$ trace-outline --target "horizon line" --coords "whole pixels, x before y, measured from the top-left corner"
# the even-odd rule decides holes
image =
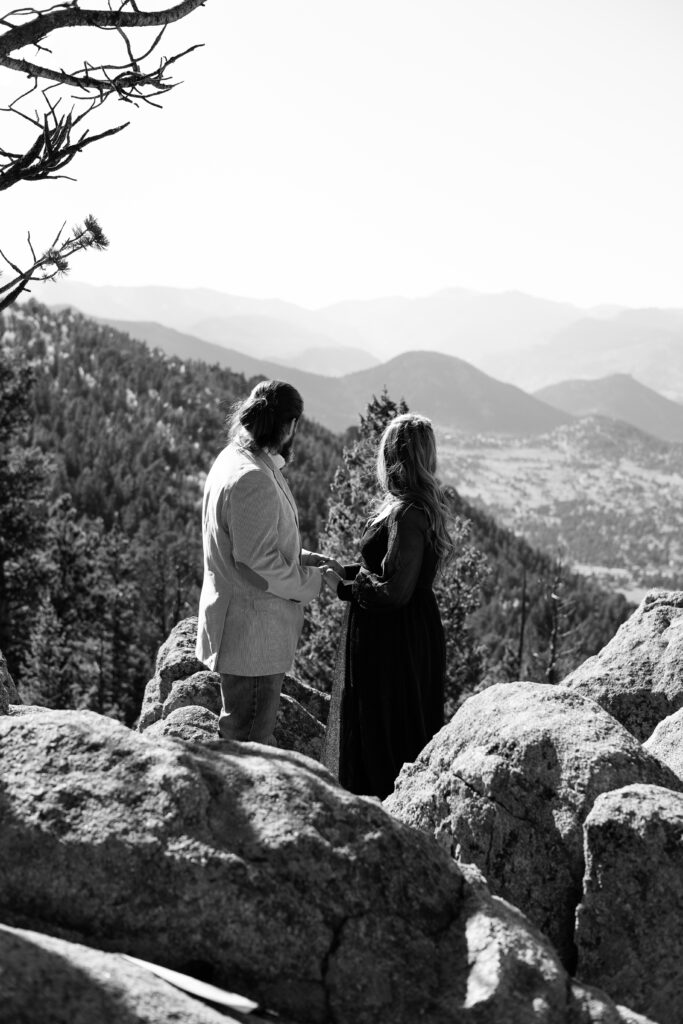
[[[67,277],[47,282],[39,281],[31,283],[35,286],[47,286],[72,285],[93,289],[120,289],[133,290],[158,289],[175,292],[206,292],[234,299],[243,299],[248,301],[282,303],[312,312],[319,312],[332,307],[347,304],[370,304],[376,302],[399,301],[416,302],[452,292],[461,292],[476,297],[496,298],[506,296],[517,296],[555,305],[570,306],[584,312],[607,309],[618,311],[649,310],[683,310],[683,299],[680,304],[663,305],[650,302],[635,305],[606,300],[585,304],[566,299],[551,298],[516,287],[488,290],[457,285],[446,286],[429,291],[412,294],[386,293],[365,298],[349,297],[314,305],[275,295],[254,295],[223,290],[215,287],[200,285],[175,285],[151,282],[143,283],[95,283]],[[37,297],[32,290],[24,293],[26,298]]]

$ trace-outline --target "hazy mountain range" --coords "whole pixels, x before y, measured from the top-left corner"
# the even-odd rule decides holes
[[[474,361],[483,369],[530,391],[569,379],[594,379],[617,373],[627,373],[643,384],[678,402],[683,402],[683,310],[643,309],[620,311],[606,319],[585,317],[559,330],[544,343],[522,347],[514,354],[504,351]]]
[[[88,315],[110,320],[152,321],[266,361],[318,371],[325,365],[324,351],[330,353],[328,372],[352,372],[411,350],[437,351],[462,358],[497,378],[532,391],[567,379],[603,377],[615,373],[629,373],[637,380],[672,399],[683,401],[683,309],[624,309],[608,305],[587,310],[514,292],[484,294],[457,288],[444,290],[423,298],[395,298],[343,302],[312,311],[288,302],[238,297],[207,289],[185,289],[155,286],[91,286],[65,279],[33,288],[34,296],[50,305],[72,305]]]
[[[237,297],[207,289],[181,289],[152,286],[129,287],[84,285],[65,278],[48,286],[34,288],[35,297],[49,305],[72,305],[88,315],[110,320],[155,321],[200,338],[279,363],[288,363],[289,357],[314,348],[347,348],[361,350],[382,361],[409,350],[439,351],[477,363],[476,356],[501,350],[508,351],[539,343],[587,314],[578,308],[513,292],[489,295],[458,288],[447,289],[423,298],[395,298],[341,302],[313,311],[288,302]],[[348,365],[348,371],[365,367]]]
[[[322,352],[329,356],[328,363],[339,366],[340,351],[344,353],[342,369],[344,373],[364,368],[379,361],[371,346],[366,348],[363,337],[351,328],[338,329],[321,314],[280,300],[261,300],[232,296],[208,289],[179,289],[156,286],[124,287],[84,285],[67,279],[34,290],[35,296],[49,305],[71,305],[87,315],[108,321],[154,322],[211,343],[280,365],[301,364],[307,353],[317,352],[313,359],[319,367]]]
[[[334,431],[341,432],[357,424],[370,399],[385,389],[395,401],[403,397],[410,407],[432,418],[435,423],[453,429],[518,434],[543,432],[570,421],[571,416],[511,385],[495,380],[465,361],[436,352],[408,352],[377,366],[340,377],[323,376],[263,360],[198,339],[155,323],[106,320],[110,325],[170,355],[218,363],[248,377],[263,376],[288,379],[304,396],[306,415]]]
[[[106,320],[112,326],[174,357],[198,359],[228,367],[249,377],[264,376],[289,379],[304,394],[307,414],[331,430],[342,431],[358,422],[358,416],[372,396],[386,388],[393,399],[405,398],[409,406],[431,417],[441,427],[455,430],[523,435],[543,432],[581,416],[600,415],[622,420],[660,439],[683,443],[683,407],[622,373],[595,380],[574,380],[544,388],[532,396],[518,388],[498,381],[463,360],[433,352],[410,352],[360,372],[333,378],[264,360],[193,337],[155,323]]]
[[[217,362],[251,376],[260,374],[290,378],[305,394],[309,414],[336,431],[355,423],[369,397],[368,390],[387,386],[393,397],[402,397],[443,425],[460,429],[522,433],[550,429],[571,415],[613,415],[667,440],[683,440],[675,402],[683,401],[683,310],[596,308],[590,311],[513,292],[489,295],[453,288],[419,299],[392,298],[336,304],[312,311],[284,301],[241,298],[210,290],[155,287],[96,287],[65,280],[35,290],[37,296],[53,304],[68,304],[115,325],[171,354]],[[519,388],[535,394],[535,405],[520,397]],[[500,391],[501,382],[516,385],[517,390]]]

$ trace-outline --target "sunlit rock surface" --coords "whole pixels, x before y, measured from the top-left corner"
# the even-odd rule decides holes
[[[490,894],[479,877],[465,872],[429,837],[399,823],[375,800],[348,795],[318,763],[297,754],[255,744],[224,743],[193,745],[167,739],[155,741],[92,712],[57,712],[0,719],[1,794],[0,805],[0,915],[8,923],[183,969],[188,962],[205,964],[220,983],[293,1021],[342,1024],[461,1024],[588,1024],[619,1012],[605,995],[599,1017],[579,1001],[552,946],[516,909]]]
[[[586,843],[586,869],[582,901],[577,913],[578,976],[608,990],[614,999],[652,1017],[660,1024],[679,1024],[683,1019],[683,794],[656,785],[631,785],[599,797],[585,823]]]
[[[646,752],[628,731],[593,701],[565,688],[528,682],[495,685],[468,699],[413,763],[405,766],[384,806],[400,820],[430,834],[458,860],[475,863],[484,874],[492,891],[519,907],[553,942],[570,971],[574,963],[574,911],[579,901],[584,868],[582,824],[600,794],[637,781],[683,789],[681,781],[657,759]]]
[[[589,659],[563,680],[561,685],[594,699],[642,742],[648,738],[660,722],[683,707],[683,591],[654,590],[648,593],[632,616],[621,626],[611,641],[595,656]]]

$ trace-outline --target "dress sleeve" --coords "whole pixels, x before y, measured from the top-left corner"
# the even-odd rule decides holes
[[[351,601],[353,597],[352,583],[356,578],[361,568],[361,563],[347,563],[342,566],[344,573],[344,577],[337,586],[337,597],[344,601]]]
[[[375,574],[362,567],[351,585],[353,595],[361,606],[369,609],[396,608],[407,604],[413,594],[421,571],[426,540],[427,522],[425,514],[420,509],[410,508],[395,516],[390,523],[387,552],[382,562],[381,573]]]

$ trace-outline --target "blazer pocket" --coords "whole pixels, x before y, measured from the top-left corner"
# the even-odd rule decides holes
[[[264,598],[253,599],[254,618],[258,625],[259,635],[264,649],[271,655],[281,652],[293,658],[304,621],[304,607],[302,603],[276,598]]]
[[[295,631],[303,622],[304,612],[304,606],[302,602],[274,597],[268,598],[254,598],[252,602],[254,609],[255,615],[263,621],[270,622]]]
[[[232,599],[227,610],[221,655],[235,667],[229,670],[251,675],[286,670],[293,659],[303,622],[303,605],[277,598],[242,598]]]

